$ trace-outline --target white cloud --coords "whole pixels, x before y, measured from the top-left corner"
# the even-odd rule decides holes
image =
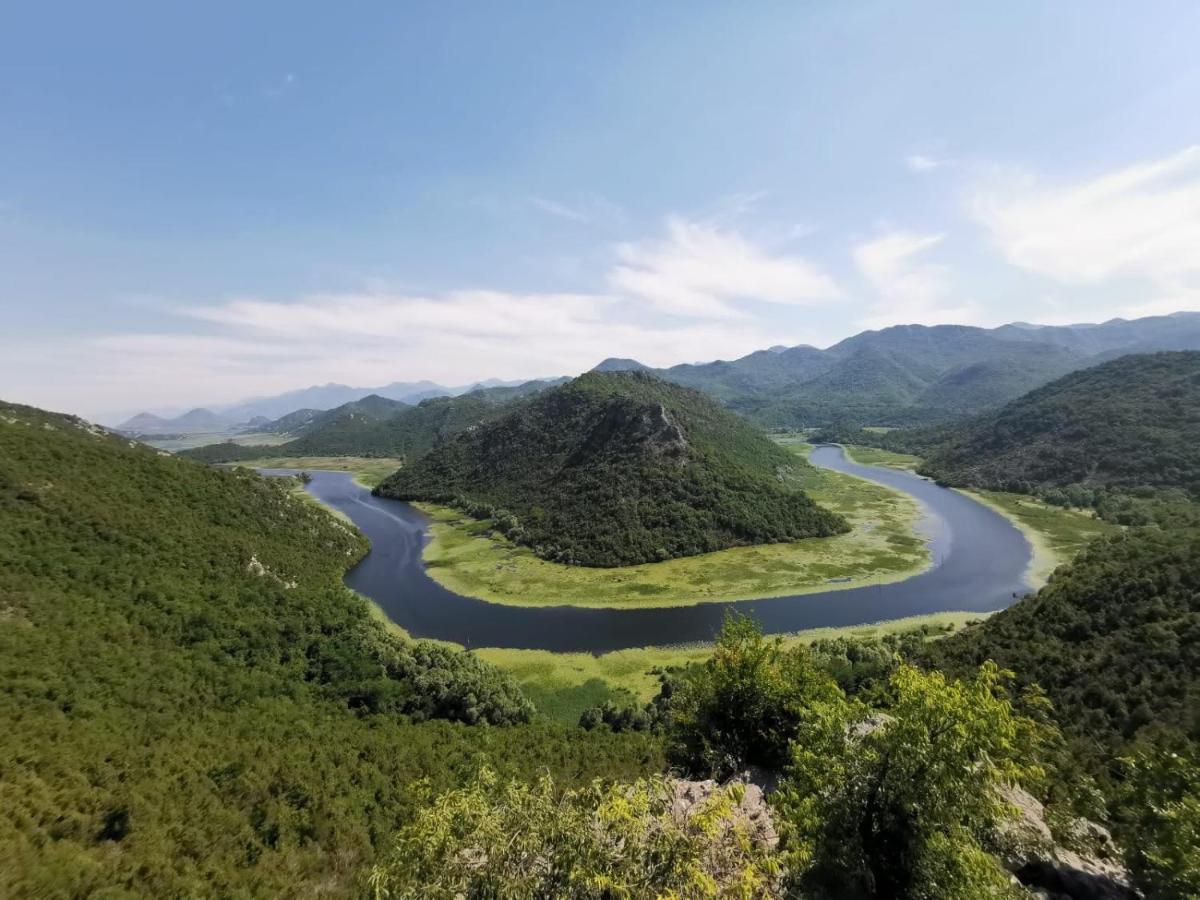
[[[478,289],[419,295],[379,289],[302,296],[288,300],[240,297],[173,308],[178,327],[151,333],[109,334],[86,339],[16,343],[0,338],[0,378],[10,395],[51,407],[67,407],[87,413],[134,407],[173,407],[230,401],[331,380],[365,386],[424,378],[455,384],[488,377],[511,379],[580,372],[607,356],[632,356],[654,366],[687,360],[735,357],[775,343],[813,341],[814,334],[796,330],[743,299],[779,304],[806,304],[838,294],[834,282],[802,258],[771,254],[734,232],[672,218],[664,240],[618,246],[603,292],[518,292]]]
[[[1200,282],[1200,146],[1193,146],[1165,158],[1129,166],[1083,182],[1045,187],[1028,176],[1010,177],[977,190],[970,208],[1009,263],[1069,285],[1095,285],[1121,277],[1141,278],[1163,293],[1195,302]]]
[[[948,161],[931,157],[923,154],[911,154],[905,158],[905,165],[912,171],[916,173],[925,173],[942,167],[948,164]]]
[[[737,233],[675,217],[668,220],[668,237],[662,241],[620,244],[617,249],[620,264],[609,274],[609,286],[615,291],[641,299],[660,312],[678,316],[735,320],[749,314],[734,301],[748,300],[779,304],[804,305],[835,298],[841,293],[835,282],[812,263],[798,256],[771,255]]]
[[[286,302],[245,298],[180,310],[194,325],[217,330],[214,334],[176,333],[132,333],[73,340],[0,342],[0,377],[8,397],[94,416],[107,412],[131,413],[141,408],[176,408],[227,401],[330,381],[366,386],[425,378],[453,385],[489,377],[515,379],[580,372],[609,355],[632,356],[652,365],[671,365],[681,360],[739,356],[778,341],[780,335],[757,323],[665,320],[642,322],[629,302],[605,296],[464,291],[436,297],[366,294],[322,295]]]
[[[953,288],[949,268],[939,264],[923,261],[919,257],[942,242],[944,236],[940,234],[920,234],[904,231],[893,231],[858,245],[853,250],[854,263],[875,292],[876,298],[867,315],[859,323],[865,328],[876,329],[901,324],[928,324],[969,323],[975,320],[978,310],[971,304],[946,305]]]

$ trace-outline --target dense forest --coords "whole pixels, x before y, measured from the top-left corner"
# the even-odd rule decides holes
[[[491,518],[510,539],[529,545],[539,556],[561,562],[593,566],[617,566],[698,554],[737,545],[776,542],[844,532],[846,522],[812,502],[788,477],[801,462],[739,418],[702,395],[638,372],[592,373],[526,401],[498,420],[465,432],[391,476],[375,490],[384,497],[451,503],[481,518]]]
[[[487,774],[439,797],[402,829],[394,851],[373,869],[371,883],[399,897],[793,897],[811,900],[939,900],[953,898],[1137,898],[1132,882],[1149,897],[1173,900],[1195,897],[1200,882],[1200,753],[1168,734],[1134,743],[1119,766],[1123,781],[1103,796],[1092,779],[1079,772],[1040,690],[1015,684],[1012,675],[989,661],[954,678],[906,663],[900,654],[919,653],[920,640],[873,642],[845,638],[789,647],[763,636],[752,621],[729,618],[707,662],[664,675],[663,691],[639,718],[588,716],[583,724],[596,736],[645,730],[662,735],[674,770],[706,781],[681,783],[650,776],[631,784],[565,790],[550,779],[523,782]],[[1125,848],[1126,871],[1108,832],[1095,819],[1115,820]],[[758,784],[773,786],[767,821]],[[758,783],[725,780],[747,770]]]
[[[468,654],[392,636],[373,618],[366,603],[342,587],[342,572],[366,550],[361,536],[277,483],[250,473],[213,470],[106,433],[75,418],[5,404],[0,407],[0,809],[0,896],[87,896],[103,891],[142,896],[277,896],[290,893],[353,893],[360,872],[420,806],[419,779],[438,790],[458,785],[484,762],[509,777],[545,769],[566,783],[585,783],[595,776],[633,776],[658,766],[658,742],[647,735],[593,736],[532,721],[532,708],[506,675]]]
[[[955,671],[969,671],[989,658],[1017,673],[1020,683],[1041,685],[1051,699],[1065,728],[1076,740],[1081,754],[1104,760],[1115,759],[1120,748],[1146,726],[1171,724],[1193,740],[1200,741],[1200,528],[1170,529],[1143,527],[1093,543],[1071,565],[1058,569],[1050,583],[1035,595],[987,619],[984,623],[927,648],[928,663]]]
[[[1200,351],[1125,356],[1098,366],[1073,373],[1015,400],[1000,410],[964,424],[914,438],[925,459],[923,471],[945,482],[1026,492],[1074,486],[1086,490],[1176,487],[1200,498]]]

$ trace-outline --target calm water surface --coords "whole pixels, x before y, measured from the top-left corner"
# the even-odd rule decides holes
[[[473,647],[492,646],[569,651],[601,652],[631,647],[712,640],[729,606],[753,616],[769,634],[817,627],[859,625],[894,618],[951,610],[990,611],[1005,607],[1029,590],[1024,577],[1032,554],[1027,540],[1008,520],[974,500],[905,471],[855,464],[837,446],[820,446],[809,457],[814,464],[881,483],[916,498],[926,515],[921,527],[935,564],[925,572],[898,583],[766,599],[655,609],[618,610],[559,607],[523,608],[495,604],[453,593],[429,578],[420,559],[427,536],[426,517],[406,503],[372,496],[346,473],[315,471],[307,489],[319,500],[345,513],[370,540],[372,550],[344,578],[349,587],[371,598],[395,621],[414,636],[447,640]],[[283,474],[289,470],[263,470],[267,474]]]

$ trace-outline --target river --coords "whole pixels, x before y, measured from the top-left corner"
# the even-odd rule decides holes
[[[881,483],[916,498],[925,514],[922,530],[929,543],[933,566],[901,582],[731,603],[703,603],[693,606],[628,610],[506,606],[459,595],[444,588],[426,574],[421,557],[428,527],[424,515],[404,502],[375,497],[345,472],[314,471],[307,488],[316,499],[346,514],[370,540],[372,549],[345,577],[346,585],[374,600],[390,618],[416,637],[441,639],[473,647],[487,646],[601,653],[622,648],[712,640],[729,606],[754,617],[769,634],[819,627],[860,625],[883,620],[951,610],[991,611],[1005,607],[1027,591],[1026,576],[1032,550],[1023,535],[1009,520],[969,497],[902,470],[856,464],[838,446],[818,446],[809,457],[813,464]],[[284,470],[264,470],[264,474],[284,474]]]

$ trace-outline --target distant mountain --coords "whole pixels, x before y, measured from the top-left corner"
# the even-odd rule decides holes
[[[1025,491],[1072,485],[1088,488],[1177,487],[1200,499],[1200,351],[1129,355],[1065,376],[1018,399],[998,410],[948,430],[927,448],[924,471],[948,483]]]
[[[699,389],[766,427],[797,427],[852,421],[863,424],[908,425],[931,423],[992,409],[1067,373],[1125,353],[1200,348],[1200,312],[1127,320],[1116,320],[1096,325],[1054,326],[1008,325],[993,329],[964,326],[900,326],[858,334],[823,350],[808,346],[758,351],[740,359],[652,370],[665,379]]]
[[[1172,315],[1067,326],[1043,326],[1015,323],[991,329],[962,326],[901,326],[861,333],[827,348],[774,346],[740,358],[651,369],[635,359],[612,357],[600,362],[592,371],[648,371],[672,382],[698,389],[764,427],[800,427],[847,423],[902,426],[932,424],[993,409],[1067,373],[1126,354],[1173,350],[1200,350],[1200,313],[1185,312]],[[231,428],[263,415],[274,422],[288,415],[299,419],[305,410],[329,410],[373,394],[412,405],[437,396],[457,396],[480,389],[515,388],[534,383],[491,380],[450,388],[427,381],[393,383],[375,388],[359,388],[333,383],[213,409],[222,424]],[[120,426],[134,433],[200,430],[161,425],[142,415]],[[255,428],[278,431],[284,428],[260,425]]]
[[[116,426],[116,430],[131,434],[141,434],[162,430],[167,424],[167,419],[147,412],[143,412],[130,418]]]
[[[116,430],[129,435],[151,435],[171,433],[186,434],[223,428],[231,422],[207,409],[196,408],[174,418],[168,419],[148,413],[142,413],[129,419],[117,426]]]
[[[277,395],[257,398],[217,408],[226,421],[241,423],[261,415],[273,420],[307,409],[330,410],[373,394],[384,398],[411,404],[431,396],[450,394],[454,390],[428,381],[396,382],[376,388],[362,388],[333,383],[296,390]]]
[[[253,431],[265,433],[288,434],[300,434],[329,411],[309,408],[305,408],[294,411],[276,419],[264,421],[254,427]]]
[[[207,409],[201,408],[195,408],[175,418],[169,424],[184,426],[190,429],[198,429],[212,427],[218,427],[229,420]]]
[[[410,406],[373,395],[326,412],[303,410],[277,420],[263,430],[296,433],[296,439],[269,448],[271,456],[334,456],[345,455],[410,459],[422,454],[461,431],[503,415],[505,405],[548,388],[557,382],[533,381],[521,385],[485,388],[455,397],[435,397]],[[225,442],[182,451],[180,455],[210,463],[234,462],[263,457],[264,448]]]
[[[484,381],[455,387],[447,387],[430,381],[396,382],[377,387],[355,387],[333,383],[306,388],[272,396],[256,398],[229,405],[216,407],[223,421],[231,423],[242,423],[261,416],[274,421],[308,410],[331,410],[372,395],[412,405],[433,397],[454,396],[483,389],[517,387],[531,382],[523,380],[505,381],[498,379],[488,379]]]
[[[805,464],[738,417],[703,395],[640,372],[592,372],[534,397],[496,420],[465,431],[389,477],[376,489],[380,495],[409,500],[422,499],[458,505],[473,515],[493,519],[503,532],[545,558],[587,566],[620,566],[702,553],[738,545],[777,542],[846,531],[844,519],[819,507],[787,478]]]
[[[1050,343],[1068,347],[1090,356],[1117,353],[1197,349],[1200,342],[1200,312],[1179,312],[1174,314],[1130,320],[1115,319],[1099,324],[1083,324],[1064,326],[1041,326],[1024,323],[1002,326],[992,331],[997,335],[1006,339],[1034,341],[1038,343]]]

